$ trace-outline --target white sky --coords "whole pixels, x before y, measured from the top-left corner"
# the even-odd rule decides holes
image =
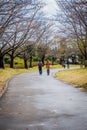
[[[47,5],[43,8],[45,9],[43,9],[45,13],[49,16],[51,16],[55,14],[57,8],[58,8],[56,4],[55,0],[43,0]]]

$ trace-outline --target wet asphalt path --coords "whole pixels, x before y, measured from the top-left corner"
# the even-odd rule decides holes
[[[46,76],[46,71],[44,71],[42,76],[39,75],[38,72],[28,73],[22,74],[12,78],[8,84],[8,88],[6,93],[5,94],[0,100],[0,130],[87,130],[87,93],[83,92],[79,89],[72,87],[72,86],[62,82],[53,77],[53,75],[56,70],[51,70],[51,72],[50,76]]]

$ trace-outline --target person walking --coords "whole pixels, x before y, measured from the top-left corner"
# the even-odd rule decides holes
[[[50,63],[48,59],[46,63],[47,75],[51,74],[50,73]]]
[[[42,75],[42,65],[43,65],[41,61],[39,59],[38,66],[39,74]]]
[[[65,65],[65,60],[62,60],[62,65],[65,69],[66,66]]]

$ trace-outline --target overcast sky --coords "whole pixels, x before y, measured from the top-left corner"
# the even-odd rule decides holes
[[[53,16],[51,15],[55,14],[57,6],[55,0],[42,0],[47,4],[44,8],[44,13],[45,11],[48,16]]]

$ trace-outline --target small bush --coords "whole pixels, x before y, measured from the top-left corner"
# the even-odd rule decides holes
[[[10,58],[6,56],[5,58],[4,56],[4,63],[6,64],[10,64]]]

